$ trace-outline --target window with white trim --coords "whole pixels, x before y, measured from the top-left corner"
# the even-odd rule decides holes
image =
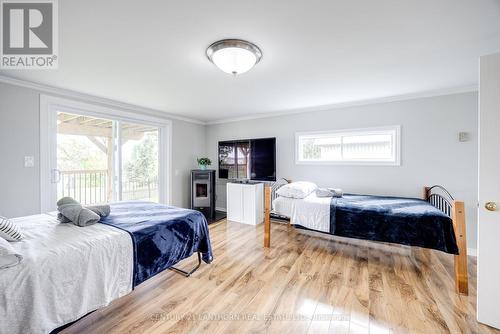
[[[355,165],[359,164],[370,165],[400,165],[400,126],[389,126],[391,127],[358,129],[346,130],[339,130],[316,132],[302,132],[296,134],[296,163],[301,164],[340,164]]]

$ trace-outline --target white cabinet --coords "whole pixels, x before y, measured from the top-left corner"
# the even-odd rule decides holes
[[[241,222],[243,215],[243,188],[241,185],[232,183],[227,183],[226,187],[227,215],[227,220],[237,222]]]
[[[253,184],[249,183],[227,183],[227,220],[242,223],[254,225],[262,223],[264,218],[263,193],[263,183],[257,183]]]

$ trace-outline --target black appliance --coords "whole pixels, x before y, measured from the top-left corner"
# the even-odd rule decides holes
[[[190,208],[202,212],[207,219],[210,220],[215,219],[215,170],[191,170],[191,199]]]
[[[239,180],[246,179],[260,181],[276,181],[276,138],[260,138],[258,139],[249,139],[243,140],[223,141],[218,143],[219,163],[219,179],[225,179]]]

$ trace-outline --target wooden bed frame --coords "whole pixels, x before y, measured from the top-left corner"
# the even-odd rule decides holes
[[[468,282],[467,259],[466,231],[464,202],[455,200],[446,189],[440,186],[435,186],[431,187],[424,187],[423,198],[424,199],[447,215],[451,217],[457,244],[459,251],[459,255],[454,255],[454,261],[455,281],[456,291],[461,294],[468,295]],[[265,186],[264,217],[264,247],[270,248],[271,243],[271,216],[271,202],[277,187]]]

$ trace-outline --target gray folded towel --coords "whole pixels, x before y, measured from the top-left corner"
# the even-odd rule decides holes
[[[57,216],[57,219],[60,221],[58,222],[65,223],[71,223],[71,220],[67,218],[59,212]]]
[[[100,216],[101,218],[109,216],[110,212],[110,205],[96,205],[92,206],[88,206],[84,207],[92,211]]]
[[[72,223],[78,226],[82,227],[89,226],[95,224],[100,220],[100,216],[96,213],[84,207],[71,197],[64,197],[57,202],[58,210],[60,214]]]
[[[343,192],[342,189],[334,188],[317,188],[316,191],[316,196],[319,197],[334,197],[339,198],[343,196]]]
[[[99,215],[100,217],[101,218],[109,216],[110,212],[110,206],[108,205],[97,205],[95,206],[85,206],[84,208],[89,210]],[[72,221],[71,220],[65,217],[62,213],[58,213],[58,217],[57,215],[58,220],[62,223],[69,223]]]

